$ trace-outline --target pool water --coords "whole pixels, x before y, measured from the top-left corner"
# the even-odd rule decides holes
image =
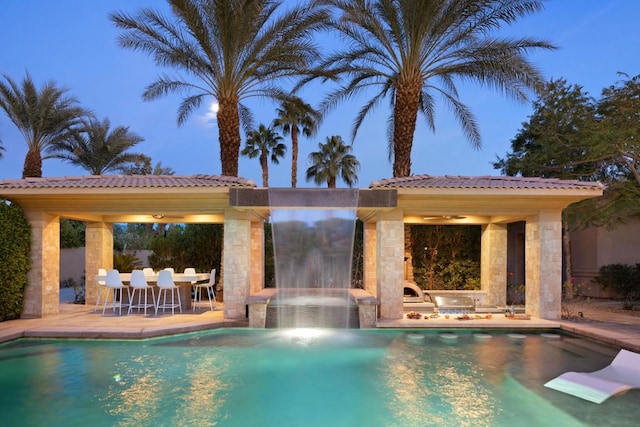
[[[566,371],[593,371],[609,364],[619,350],[573,336],[546,331],[506,331],[442,330],[223,329],[206,332],[139,341],[53,340],[23,339],[0,345],[0,412],[3,425],[20,426],[326,426],[570,426],[636,425],[640,414],[640,390],[633,390],[613,397],[598,405],[543,387],[545,382]]]

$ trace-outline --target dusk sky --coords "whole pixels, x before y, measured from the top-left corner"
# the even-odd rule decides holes
[[[0,0],[0,35],[3,45],[0,55],[0,73],[21,83],[28,71],[39,87],[50,79],[65,88],[100,119],[109,118],[113,127],[123,125],[144,138],[133,150],[151,156],[154,166],[158,161],[182,175],[221,173],[217,126],[214,114],[207,108],[197,111],[181,128],[176,125],[177,110],[181,97],[176,95],[149,102],[141,100],[142,91],[159,75],[173,70],[157,67],[147,55],[118,47],[116,41],[119,32],[108,18],[108,13],[118,10],[133,13],[142,6],[168,11],[164,0]],[[624,72],[632,76],[640,74],[640,3],[636,0],[550,0],[542,13],[530,16],[503,30],[503,34],[541,38],[558,46],[558,50],[533,53],[530,58],[547,79],[564,77],[569,83],[582,85],[590,95],[598,98],[602,89],[616,83],[621,77],[616,73]],[[510,142],[532,112],[531,103],[519,104],[492,90],[473,84],[459,85],[461,101],[469,106],[479,124],[483,145],[480,151],[473,150],[446,104],[439,101],[436,106],[436,133],[432,133],[419,116],[412,155],[412,173],[438,175],[500,175],[491,165],[497,155],[503,157],[510,148]],[[374,180],[392,177],[392,166],[387,157],[386,121],[390,111],[385,103],[365,120],[353,145],[353,153],[361,163],[357,187],[368,187]],[[306,182],[304,176],[308,163],[306,156],[330,135],[339,135],[349,144],[352,122],[364,101],[356,99],[340,105],[327,116],[315,138],[300,140],[298,187],[316,187],[312,182]],[[0,110],[0,137],[6,150],[0,162],[0,179],[20,178],[27,147],[21,135],[4,113]],[[54,158],[43,162],[43,177],[85,175],[86,171]],[[288,155],[277,165],[270,164],[269,186],[274,187],[290,187],[291,160]],[[252,100],[246,103],[254,113],[256,128],[259,123],[269,124],[275,117],[275,104],[265,100]],[[262,184],[258,159],[240,158],[239,175]],[[316,106],[328,89],[318,85],[301,92],[302,99]],[[329,53],[333,47],[327,42],[325,48]],[[210,98],[207,107],[216,101]],[[339,179],[338,186],[345,187]]]

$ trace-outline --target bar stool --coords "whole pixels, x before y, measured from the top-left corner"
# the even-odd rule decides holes
[[[130,291],[129,286],[125,286],[122,282],[119,271],[115,269],[109,269],[106,273],[105,287],[107,287],[108,293],[103,305],[103,315],[104,315],[108,301],[108,297],[109,293],[112,293],[113,299],[113,311],[115,314],[116,308],[116,304],[119,308],[119,314],[122,315],[122,306],[128,306],[129,304],[123,302],[123,290],[126,289],[130,302]],[[119,296],[119,303],[117,304],[116,301],[118,301],[118,294]]]
[[[144,314],[146,317],[147,311],[147,307],[155,307],[156,304],[154,286],[149,285],[144,274],[143,270],[132,270],[130,284],[132,290],[128,313],[130,314],[133,308],[137,308],[139,313],[141,308],[144,308]],[[151,290],[152,296],[152,303],[148,303],[147,297],[149,288]],[[138,293],[138,300],[137,304],[134,304],[136,292]],[[144,291],[144,303],[141,303],[141,298]]]
[[[208,282],[196,283],[192,283],[194,291],[194,299],[192,305],[192,310],[195,310],[196,305],[200,304],[202,299],[201,292],[205,289],[207,294],[211,311],[213,311],[216,305],[215,294],[215,277],[216,269],[212,269],[210,278]]]
[[[175,307],[178,307],[182,313],[180,297],[179,287],[175,285],[171,271],[165,270],[158,271],[157,285],[159,289],[159,293],[155,310],[157,316],[159,307],[163,309],[163,313],[166,308],[171,308],[172,314],[173,316],[175,313]],[[166,303],[167,294],[170,290],[171,294],[171,303]],[[175,294],[177,294],[178,302],[176,305],[175,301]],[[161,298],[163,302],[161,303]]]
[[[94,313],[98,308],[107,298],[110,290],[106,287],[105,280],[98,280],[98,293],[94,309]],[[98,276],[106,276],[107,273],[105,268],[98,268]]]

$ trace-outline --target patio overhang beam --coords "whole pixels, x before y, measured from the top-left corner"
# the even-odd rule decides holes
[[[306,188],[302,189],[285,189],[291,196],[277,208],[322,209],[329,209],[342,208],[347,209],[355,207],[341,201],[340,192],[348,192],[352,189],[333,189]],[[364,221],[377,211],[394,209],[397,205],[397,189],[358,189],[357,216]],[[229,193],[229,203],[231,207],[242,210],[249,209],[259,212],[264,216],[269,217],[270,210],[276,207],[269,204],[269,189],[261,188],[230,188]]]

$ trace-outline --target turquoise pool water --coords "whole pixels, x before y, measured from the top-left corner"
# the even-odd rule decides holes
[[[332,426],[572,426],[637,425],[640,414],[640,390],[632,390],[597,405],[542,387],[546,381],[568,370],[591,371],[609,364],[618,350],[573,336],[527,331],[513,335],[506,331],[496,331],[450,330],[279,330],[223,329],[207,332],[140,341],[48,340],[22,339],[0,346],[0,411],[3,426]]]

